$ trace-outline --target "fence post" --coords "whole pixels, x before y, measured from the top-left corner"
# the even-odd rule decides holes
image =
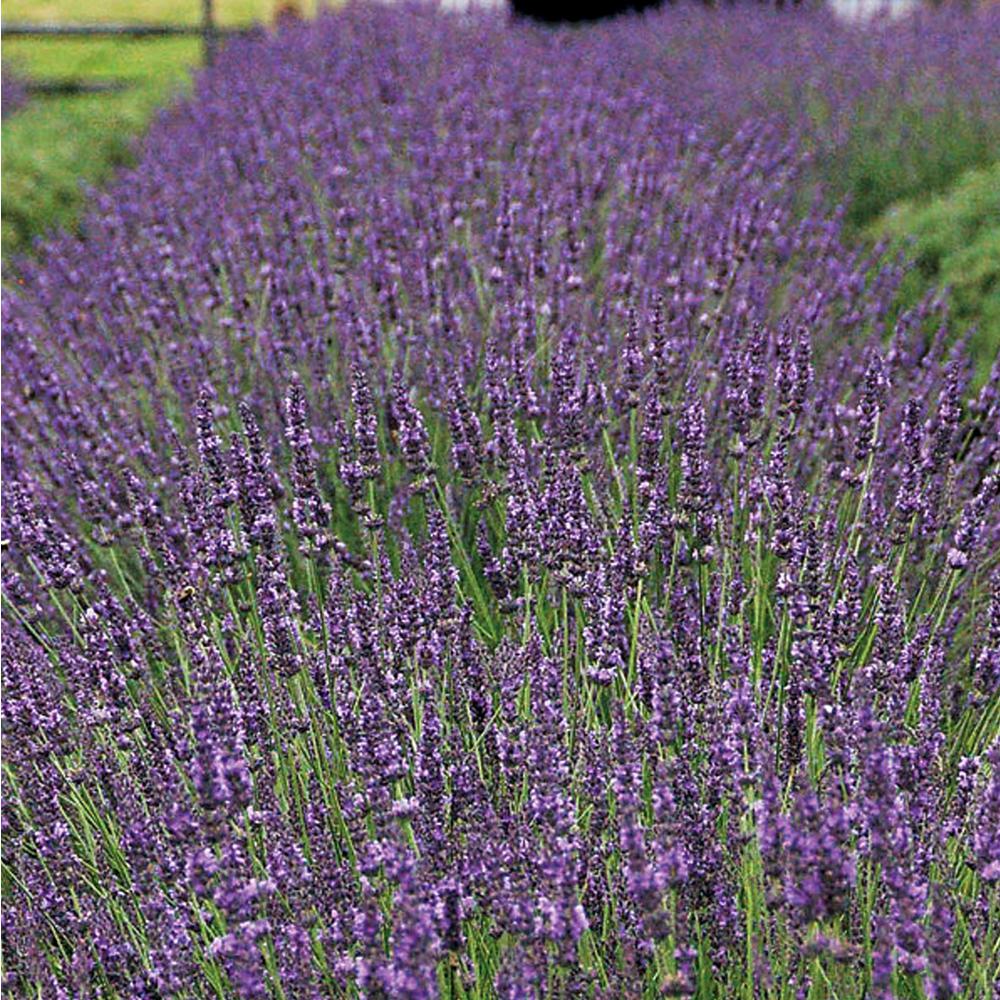
[[[202,27],[204,63],[210,67],[214,62],[216,50],[216,28],[214,20],[213,0],[202,0]]]

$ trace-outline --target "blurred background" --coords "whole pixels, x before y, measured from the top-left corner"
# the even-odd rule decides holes
[[[3,3],[2,246],[5,280],[10,282],[19,256],[30,252],[38,239],[56,227],[73,227],[90,188],[107,182],[115,169],[133,161],[136,141],[158,110],[191,86],[191,70],[204,63],[229,32],[271,29],[284,18],[312,17],[327,0],[7,0]],[[891,253],[905,246],[914,264],[907,276],[907,296],[914,301],[931,286],[949,286],[958,328],[976,327],[979,371],[985,371],[1000,341],[1000,133],[983,124],[999,117],[946,110],[930,118],[920,109],[902,107],[888,116],[881,111],[866,128],[864,108],[857,111],[858,124],[829,161],[818,165],[827,198],[848,202],[847,235],[872,247],[885,240]],[[873,30],[874,21],[919,15],[921,0],[827,0],[839,18],[859,31]],[[554,0],[512,0],[516,9],[577,16],[597,7]],[[100,29],[106,34],[64,35],[64,31]],[[444,7],[465,8],[470,0],[444,0]],[[721,0],[718,13],[724,18],[727,2]]]

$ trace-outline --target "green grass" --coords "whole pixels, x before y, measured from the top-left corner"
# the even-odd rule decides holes
[[[195,38],[131,40],[115,39],[41,39],[17,38],[4,42],[3,61],[27,77],[66,80],[120,80],[129,83],[123,91],[96,95],[38,96],[3,123],[2,224],[2,256],[28,251],[36,238],[57,227],[72,225],[84,202],[84,186],[104,184],[118,166],[131,162],[134,137],[141,132],[156,109],[189,86],[190,68],[201,61],[201,42]],[[44,0],[6,0],[2,14],[6,21],[88,21],[196,23],[200,20],[200,0]],[[221,25],[238,25],[271,20],[278,5],[274,0],[216,0],[216,17]],[[298,4],[305,12],[315,11],[315,0]]]
[[[5,0],[3,15],[6,21],[24,21],[121,22],[136,21],[174,23],[197,23],[201,16],[201,0]],[[277,5],[276,0],[215,0],[216,17],[221,23],[236,24],[270,20]],[[315,11],[316,0],[298,3],[300,10]]]
[[[1000,350],[1000,164],[999,160],[990,166],[965,173],[956,184],[937,197],[914,199],[897,205],[871,225],[869,231],[874,238],[890,236],[894,249],[905,247],[915,263],[905,278],[900,304],[905,308],[914,305],[931,285],[948,286],[951,292],[952,314],[960,329],[976,327],[972,350],[979,376],[983,377]]]
[[[199,58],[199,41],[185,38],[148,42],[89,41],[27,42],[17,44],[18,63],[31,75],[127,80],[128,89],[108,94],[34,97],[26,107],[2,123],[2,141],[4,155],[2,241],[3,255],[29,250],[33,240],[54,227],[70,224],[78,215],[84,199],[84,185],[104,183],[116,167],[130,161],[133,136],[140,132],[154,111],[188,83],[187,68]],[[73,73],[62,70],[62,57],[73,63]],[[16,48],[9,42],[4,51]]]

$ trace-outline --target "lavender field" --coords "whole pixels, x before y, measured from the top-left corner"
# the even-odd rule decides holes
[[[720,1000],[989,1000],[1000,977],[1000,360],[976,380],[968,335],[952,327],[944,289],[904,310],[896,295],[911,263],[849,241],[833,184],[841,154],[863,129],[885,130],[903,106],[928,119],[944,112],[1000,135],[1000,6],[960,15],[950,9],[860,31],[820,11],[678,6],[575,30],[512,24],[501,10],[458,15],[423,7],[360,5],[230,43],[189,99],[161,113],[134,168],[94,199],[79,234],[52,237],[3,293],[3,996],[29,998],[716,998]]]

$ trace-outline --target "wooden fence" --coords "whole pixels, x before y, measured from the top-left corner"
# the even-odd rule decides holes
[[[197,36],[201,38],[204,62],[209,65],[214,61],[219,37],[226,35],[245,33],[249,28],[220,27],[215,20],[213,0],[201,0],[201,19],[199,24],[101,23],[78,23],[4,22],[0,28],[4,38],[25,37],[58,39],[62,38],[101,37],[143,39],[183,36]],[[108,84],[65,81],[38,81],[29,85],[30,89],[46,92],[88,92],[110,88]]]

